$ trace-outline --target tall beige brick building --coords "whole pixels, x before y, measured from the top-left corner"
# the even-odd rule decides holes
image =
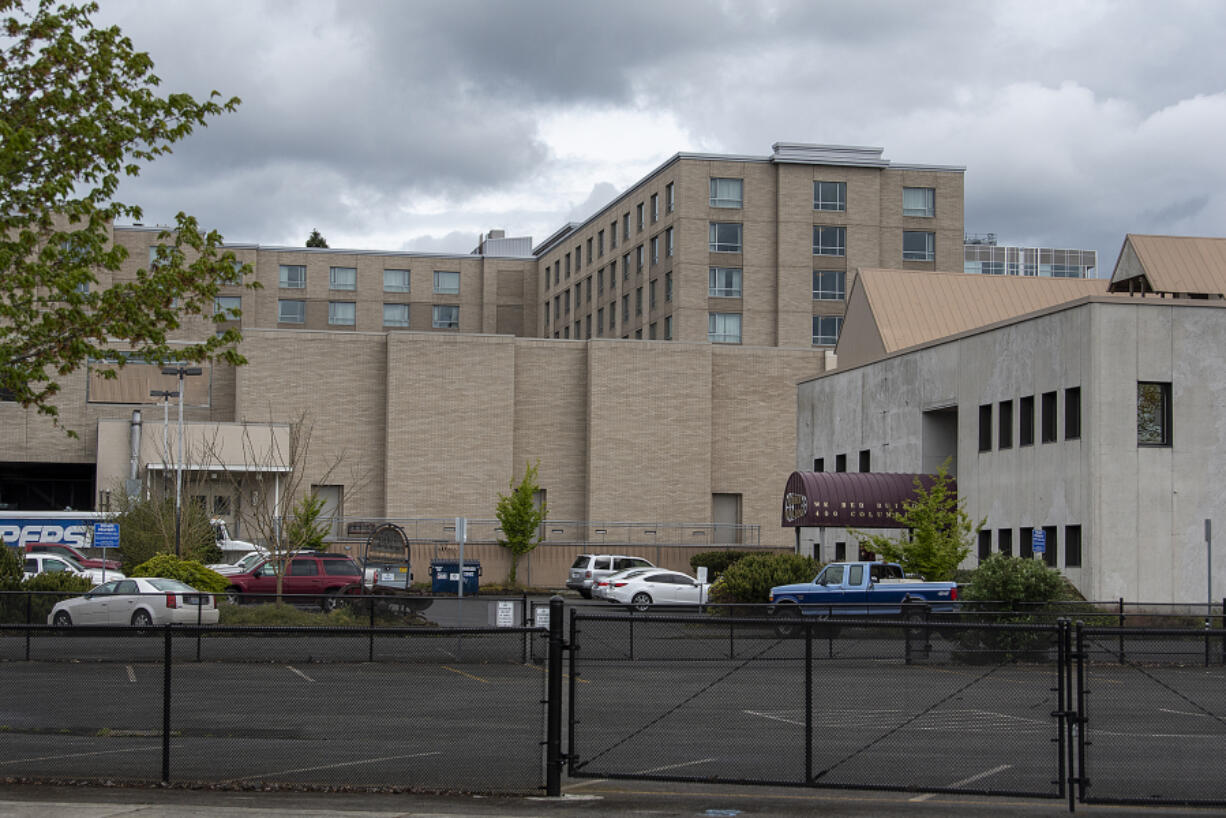
[[[567,225],[539,245],[490,232],[472,254],[435,254],[227,245],[263,285],[256,291],[235,288],[219,297],[216,311],[233,315],[244,334],[245,368],[213,367],[186,385],[185,420],[195,499],[241,526],[246,492],[206,478],[211,471],[282,474],[250,459],[234,441],[255,431],[265,452],[304,411],[314,422],[311,449],[294,467],[340,517],[492,518],[497,495],[528,462],[538,461],[552,520],[635,521],[683,526],[725,525],[730,537],[790,546],[779,520],[779,495],[796,458],[796,383],[829,369],[851,281],[858,267],[959,269],[963,252],[963,168],[891,164],[879,149],[781,144],[768,157],[677,154],[583,223]],[[60,419],[81,434],[75,441],[34,414],[0,401],[0,503],[20,509],[96,507],[127,478],[148,482],[174,463],[163,442],[163,409],[148,392],[176,386],[150,368],[136,365],[111,382],[80,372],[64,380]],[[130,251],[120,277],[132,277],[156,255],[157,228],[114,227],[114,241]],[[232,442],[209,464],[199,446],[221,438]],[[184,340],[215,331],[216,325],[201,321],[183,328]],[[139,456],[132,459],[133,410],[141,410]],[[325,463],[343,462],[325,478]]]

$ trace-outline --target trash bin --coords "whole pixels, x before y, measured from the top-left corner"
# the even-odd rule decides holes
[[[432,560],[430,564],[431,589],[432,593],[442,593],[459,594],[459,560]],[[468,595],[477,595],[479,590],[479,578],[481,569],[479,561],[465,561],[463,569],[463,594]]]

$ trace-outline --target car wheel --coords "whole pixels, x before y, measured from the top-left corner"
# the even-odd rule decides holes
[[[793,638],[803,631],[803,626],[799,619],[801,614],[797,604],[785,604],[779,606],[775,612],[776,622],[774,628],[776,635],[782,638]]]
[[[646,612],[652,603],[652,599],[650,595],[644,592],[640,592],[633,595],[631,603],[635,610],[642,612]]]
[[[226,603],[229,604],[237,605],[241,603],[241,593],[240,589],[232,585],[225,593],[223,598]]]
[[[329,613],[340,607],[340,598],[342,591],[339,589],[333,591],[326,596],[322,598],[320,604],[321,608],[324,613]]]
[[[71,617],[67,611],[60,610],[55,614],[53,623],[57,626],[68,626],[72,625]]]
[[[153,622],[152,617],[148,611],[142,609],[134,612],[131,619],[131,624],[136,627],[153,627]]]

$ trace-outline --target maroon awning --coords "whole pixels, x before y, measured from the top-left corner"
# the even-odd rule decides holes
[[[901,512],[904,501],[914,499],[917,478],[922,488],[929,489],[936,480],[935,475],[903,473],[831,472],[797,472],[792,473],[787,481],[782,509],[782,526],[787,527],[827,527],[902,528],[893,515]],[[956,483],[951,477],[950,487],[956,497]]]

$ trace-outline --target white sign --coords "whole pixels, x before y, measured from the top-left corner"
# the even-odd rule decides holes
[[[534,625],[538,628],[548,628],[550,624],[550,609],[546,606],[539,606],[534,609]]]
[[[511,601],[498,601],[496,609],[496,621],[495,623],[497,627],[515,627],[515,622],[514,607],[515,603]]]

